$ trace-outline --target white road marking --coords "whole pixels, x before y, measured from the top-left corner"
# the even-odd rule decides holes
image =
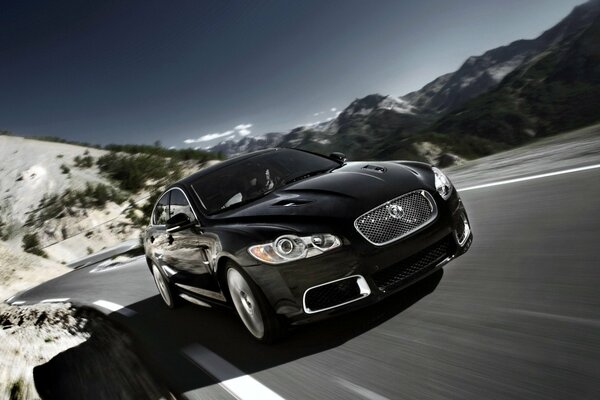
[[[458,188],[456,189],[460,192],[468,191],[497,186],[526,181],[561,175],[566,174],[590,170],[600,168],[600,164],[593,165],[575,168],[559,171],[547,173],[524,177],[495,182],[473,186],[460,189]]]
[[[103,300],[99,300],[93,303],[93,304],[100,307],[113,312],[117,312],[123,315],[127,316],[131,316],[136,314],[136,312],[135,311],[121,305],[109,301]]]
[[[250,400],[254,399],[269,400],[283,400],[282,397],[250,376],[246,374],[216,354],[202,346],[196,344],[184,349],[184,354],[206,372],[218,381],[220,386],[237,399],[242,400]]]
[[[50,299],[46,299],[41,301],[40,303],[57,303],[66,302],[71,298],[52,298]]]
[[[390,399],[377,393],[369,389],[363,387],[351,382],[339,377],[335,378],[335,379],[340,385],[361,396],[367,399],[372,400],[388,400]]]

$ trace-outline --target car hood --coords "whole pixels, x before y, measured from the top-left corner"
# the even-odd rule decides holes
[[[434,190],[432,172],[426,164],[418,163],[378,162],[351,162],[337,169],[287,185],[276,190],[266,196],[246,205],[219,214],[215,217],[219,219],[241,219],[245,220],[254,219],[258,222],[268,222],[274,218],[301,217],[355,218],[367,211],[387,201],[406,193],[419,189]]]

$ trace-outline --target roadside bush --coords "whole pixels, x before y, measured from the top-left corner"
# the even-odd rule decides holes
[[[44,257],[47,257],[46,253],[39,247],[40,243],[38,237],[36,233],[32,233],[30,234],[25,234],[22,240],[22,247],[24,251],[33,254]]]
[[[10,400],[23,400],[26,398],[25,393],[25,383],[23,379],[19,378],[11,384],[10,388],[9,399]]]
[[[206,151],[189,148],[181,149],[167,149],[161,146],[159,142],[154,145],[135,145],[129,144],[125,145],[113,144],[106,145],[104,148],[113,152],[124,152],[132,155],[141,154],[153,155],[165,158],[170,158],[178,161],[195,160],[202,162],[215,159],[224,159],[223,154],[217,153],[211,153]]]
[[[88,208],[92,207],[102,209],[109,202],[113,202],[119,204],[126,200],[126,196],[116,189],[101,183],[95,185],[88,182],[84,190],[72,190],[68,189],[60,195],[56,194],[48,196],[44,196],[40,202],[37,209],[31,212],[28,217],[25,226],[41,227],[44,221],[57,218],[62,218],[68,214],[73,215],[72,207]]]
[[[5,222],[2,218],[1,216],[0,218],[0,240],[5,241],[9,240],[12,235],[13,231],[13,227]]]
[[[178,179],[181,175],[181,168],[176,161],[157,156],[143,154],[137,155],[126,155],[112,152],[99,158],[97,164],[101,172],[105,173],[109,177],[117,182],[121,189],[133,192],[137,192],[145,187],[148,180],[153,180],[159,182],[167,182]]]
[[[90,155],[87,149],[83,156],[76,156],[74,159],[74,163],[76,167],[81,168],[91,168],[94,164],[94,158]]]
[[[150,218],[154,204],[155,204],[162,192],[161,188],[155,188],[152,195],[146,199],[146,201],[140,206],[132,202],[130,207],[128,210],[127,217],[131,220],[133,225],[137,227],[143,227],[147,225],[150,219]],[[142,215],[141,217],[136,214],[136,210],[141,211]]]

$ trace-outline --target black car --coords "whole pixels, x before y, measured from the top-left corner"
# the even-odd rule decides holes
[[[470,224],[461,200],[447,177],[437,168],[418,162],[347,162],[342,153],[334,153],[329,157],[294,149],[279,148],[260,151],[225,161],[200,171],[172,185],[157,201],[144,240],[147,261],[163,300],[170,307],[174,307],[181,298],[200,305],[222,304],[233,305],[249,332],[259,341],[270,342],[279,336],[285,323],[298,324],[312,321],[374,303],[432,273],[454,258],[466,252],[472,241]]]

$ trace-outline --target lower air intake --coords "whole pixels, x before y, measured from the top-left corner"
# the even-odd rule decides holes
[[[452,248],[453,242],[452,236],[447,237],[400,262],[376,273],[373,276],[375,283],[380,290],[384,292],[390,292],[403,286],[413,280],[433,269],[441,261],[448,257]]]
[[[370,294],[370,289],[364,278],[359,275],[341,279],[313,287],[307,290],[304,295],[304,308],[306,313],[314,313],[331,309],[337,307],[362,299]]]

